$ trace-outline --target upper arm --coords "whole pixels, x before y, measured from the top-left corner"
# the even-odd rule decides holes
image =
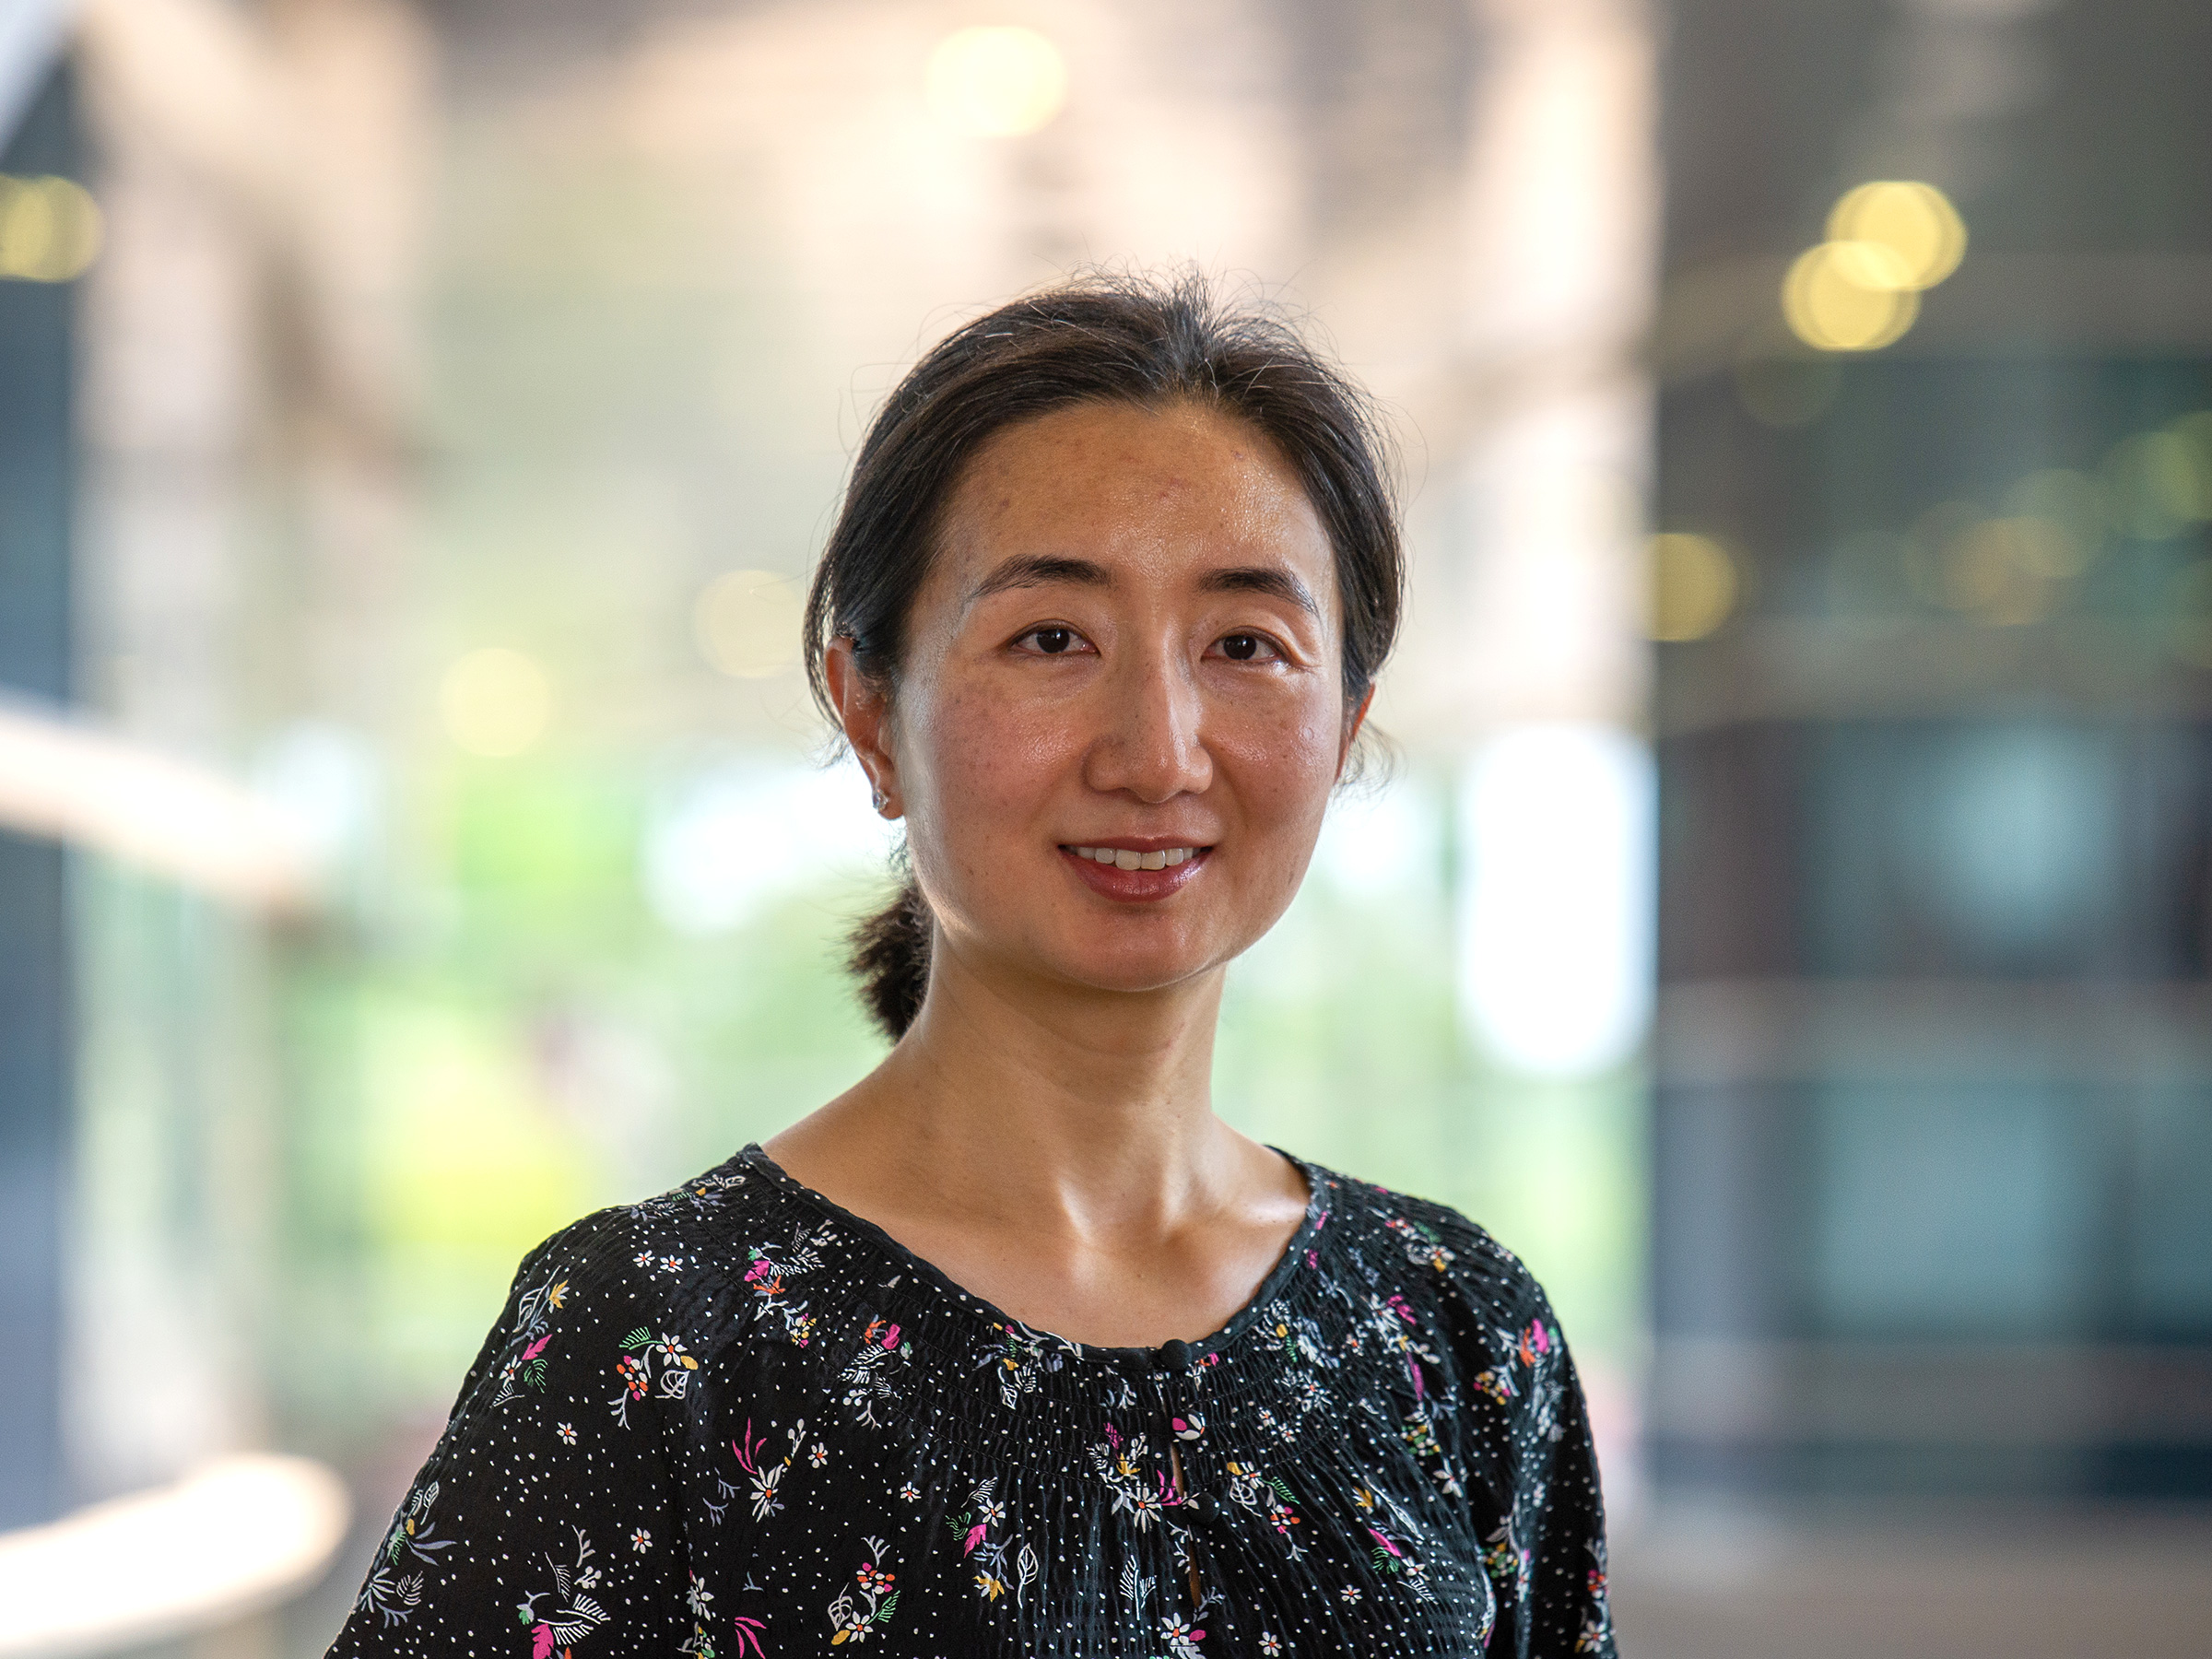
[[[1546,1325],[1553,1353],[1539,1362],[1516,1441],[1523,1449],[1517,1462],[1513,1511],[1523,1519],[1524,1547],[1530,1557],[1524,1599],[1529,1654],[1612,1653],[1614,1649],[1607,1588],[1604,1509],[1598,1465],[1580,1379],[1555,1319],[1547,1306],[1537,1317]]]
[[[1499,1606],[1490,1652],[1524,1658],[1615,1652],[1607,1598],[1603,1500],[1584,1395],[1559,1323],[1541,1289],[1521,1263],[1480,1235],[1468,1261],[1458,1265],[1474,1329],[1468,1430],[1488,1507],[1481,1522],[1485,1563]]]
[[[572,1651],[578,1659],[612,1659],[626,1653],[672,1654],[694,1631],[683,1616],[686,1556],[653,1352],[630,1339],[645,1318],[622,1279],[580,1261],[573,1230],[527,1257],[438,1445],[410,1488],[372,1559],[354,1608],[331,1651],[335,1659],[358,1654],[537,1659]]]

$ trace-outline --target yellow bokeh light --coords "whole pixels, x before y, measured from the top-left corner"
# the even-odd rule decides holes
[[[43,282],[64,282],[75,278],[91,265],[101,246],[104,227],[100,208],[88,192],[70,180],[53,176],[28,179],[0,175],[0,277]]]
[[[1827,222],[1830,241],[1869,243],[1886,248],[1896,255],[1905,286],[1917,290],[1934,287],[1954,272],[1964,256],[1968,239],[1965,225],[1945,194],[1931,184],[1911,181],[1875,181],[1857,186],[1839,199]]]
[[[1038,131],[1058,114],[1066,95],[1066,69],[1060,52],[1049,39],[1025,27],[995,26],[961,29],[941,41],[929,58],[925,78],[926,99],[933,114],[957,131],[979,136],[1016,136]]]
[[[2047,519],[2021,516],[1984,520],[1962,532],[1945,548],[1943,567],[1944,597],[1948,605],[1993,626],[2020,626],[2037,621],[2048,615],[2056,597],[2053,583],[2078,573],[2084,565],[2078,546],[2064,526]]]
[[[2190,524],[2212,519],[2212,458],[2179,430],[2139,433],[2115,445],[2104,463],[2103,477],[2112,524],[2121,535],[2146,540],[2171,539]]]
[[[1821,243],[1800,256],[1791,267],[1783,287],[1783,312],[1793,332],[1806,344],[1825,351],[1861,351],[1876,349],[1892,343],[1909,329],[1918,314],[1918,295],[1905,279],[1906,268],[1900,257],[1882,243],[1844,241]]]
[[[799,653],[804,601],[796,584],[788,577],[756,569],[726,572],[708,583],[696,601],[693,614],[694,632],[702,654],[717,670],[738,678],[769,677],[794,661]]]
[[[1735,565],[1724,548],[1709,536],[1679,533],[1654,535],[1650,542],[1648,634],[1662,642],[1682,642],[1703,638],[1718,629],[1734,608],[1739,586]]]
[[[469,653],[453,665],[441,685],[441,708],[450,737],[465,752],[500,759],[519,754],[532,747],[547,730],[553,711],[553,690],[546,672],[530,657],[508,648],[487,648]]]

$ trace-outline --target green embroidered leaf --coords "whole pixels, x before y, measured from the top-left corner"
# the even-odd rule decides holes
[[[900,1593],[895,1591],[884,1601],[873,1616],[872,1623],[888,1621],[891,1617]]]
[[[652,1340],[652,1334],[646,1327],[640,1327],[633,1330],[626,1338],[622,1346],[626,1349],[634,1349],[650,1344]]]

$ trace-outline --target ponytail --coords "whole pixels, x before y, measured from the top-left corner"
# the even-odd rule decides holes
[[[850,934],[847,967],[860,982],[861,996],[876,1022],[894,1042],[902,1037],[920,1009],[928,983],[934,918],[917,883],[910,874],[896,898],[885,909],[863,920]]]

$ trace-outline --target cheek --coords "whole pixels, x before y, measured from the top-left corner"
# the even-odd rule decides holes
[[[912,828],[953,853],[1022,830],[1032,809],[1046,799],[1068,765],[1079,760],[1080,740],[1065,722],[1008,698],[979,690],[940,697],[900,764],[913,770],[919,787],[909,792],[925,821]]]
[[[1341,741],[1341,711],[1335,698],[1317,698],[1275,709],[1251,718],[1225,724],[1213,747],[1217,762],[1236,778],[1238,793],[1257,826],[1291,834],[1317,830],[1336,779]]]

